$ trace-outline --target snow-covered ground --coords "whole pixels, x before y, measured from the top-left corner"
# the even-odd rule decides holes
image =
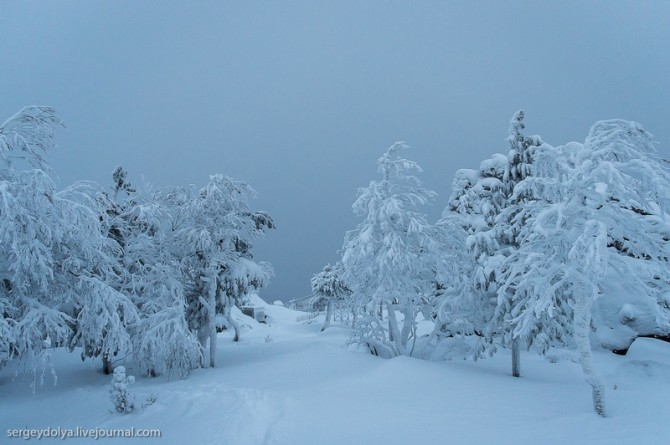
[[[7,437],[7,429],[77,428],[126,429],[161,429],[161,439],[69,439],[76,443],[143,443],[244,445],[249,444],[388,444],[656,444],[669,440],[670,426],[666,416],[670,409],[670,344],[644,338],[635,342],[627,357],[596,351],[595,362],[607,383],[608,419],[593,414],[589,388],[578,364],[565,358],[554,363],[530,353],[522,357],[522,379],[509,376],[509,355],[504,351],[491,359],[479,361],[432,362],[403,357],[385,360],[344,345],[350,334],[347,328],[336,324],[320,334],[320,318],[306,321],[303,313],[268,304],[269,324],[259,324],[245,316],[242,342],[233,343],[229,332],[219,334],[219,368],[197,370],[187,379],[138,377],[130,388],[140,408],[128,415],[114,413],[107,388],[111,378],[99,372],[100,363],[82,363],[77,354],[58,352],[53,356],[59,380],[55,387],[49,374],[33,396],[29,379],[12,363],[0,372],[0,444],[22,443],[24,439]],[[39,443],[64,442],[59,439],[41,439]],[[131,366],[126,367],[129,375],[134,374]]]

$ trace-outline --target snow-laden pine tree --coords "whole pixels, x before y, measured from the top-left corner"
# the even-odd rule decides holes
[[[34,372],[40,357],[49,347],[66,344],[71,332],[70,327],[73,320],[63,309],[68,303],[68,289],[64,281],[70,281],[68,275],[59,275],[56,259],[60,245],[59,240],[67,229],[55,210],[59,203],[55,202],[55,186],[52,179],[42,170],[32,170],[19,172],[3,170],[0,185],[0,237],[2,249],[0,268],[3,284],[0,288],[0,299],[3,303],[4,335],[0,342],[8,358],[17,357],[25,361],[28,369]]]
[[[434,264],[435,276],[432,293],[429,299],[429,304],[424,312],[424,318],[434,320],[434,327],[433,332],[422,340],[422,357],[439,360],[453,356],[453,351],[447,340],[456,336],[461,336],[465,333],[472,333],[473,319],[473,310],[464,311],[464,299],[467,303],[469,308],[482,301],[474,301],[466,299],[462,296],[472,294],[473,290],[471,279],[474,263],[472,256],[465,249],[467,234],[462,224],[462,220],[455,214],[447,210],[435,225],[435,236],[440,248],[439,260]]]
[[[231,306],[250,290],[258,289],[267,283],[271,275],[271,269],[268,263],[255,264],[250,253],[253,242],[264,234],[266,230],[275,227],[271,217],[263,212],[249,210],[249,201],[257,195],[248,184],[222,175],[212,175],[207,185],[198,191],[192,188],[174,190],[170,195],[171,209],[174,215],[173,231],[174,243],[181,261],[187,308],[186,318],[191,330],[196,333],[203,350],[208,342],[210,367],[216,366],[217,313],[221,315],[230,323],[229,311]]]
[[[321,329],[322,332],[329,327],[333,314],[333,309],[335,305],[342,305],[351,293],[350,289],[342,278],[343,266],[339,261],[335,266],[326,265],[322,271],[312,277],[311,282],[311,287],[315,296],[313,300],[312,304],[318,306],[325,305],[326,311],[324,324]]]
[[[227,328],[233,327],[234,333],[233,341],[239,341],[241,333],[240,328],[232,316],[231,311],[233,307],[240,307],[247,303],[247,297],[268,285],[270,280],[275,273],[270,263],[262,261],[258,263],[254,261],[250,251],[251,246],[245,243],[245,250],[236,250],[236,257],[222,269],[219,275],[219,286],[217,300],[217,314],[222,314]]]
[[[52,212],[60,217],[63,227],[63,234],[52,239],[59,242],[54,259],[57,276],[66,299],[61,308],[72,320],[67,345],[71,349],[82,347],[82,357],[101,357],[104,373],[112,372],[113,358],[125,358],[132,350],[131,338],[139,320],[137,308],[132,299],[117,286],[119,270],[118,257],[122,249],[115,240],[107,236],[105,226],[98,205],[92,201],[90,193],[98,185],[81,181],[56,194]]]
[[[47,349],[67,342],[71,318],[60,309],[66,302],[66,296],[62,289],[54,285],[58,279],[55,262],[58,238],[63,236],[64,225],[54,208],[59,204],[55,202],[55,185],[50,175],[51,170],[43,156],[54,146],[56,128],[63,124],[50,107],[26,107],[4,122],[0,128],[0,242],[2,252],[0,259],[0,305],[2,309],[0,327],[0,366],[8,359],[17,357],[25,361],[27,369],[36,377],[36,368]]]
[[[522,131],[525,127],[523,122],[524,116],[524,111],[517,111],[510,122],[507,140],[511,146],[507,156],[509,162],[508,169],[508,180],[503,182],[505,202],[496,215],[492,232],[501,248],[500,252],[505,259],[513,254],[520,246],[518,224],[523,224],[526,202],[534,199],[534,195],[527,193],[514,193],[515,185],[534,174],[533,160],[537,151],[545,145],[540,136],[526,136]],[[510,323],[512,317],[509,311],[510,307],[506,302],[506,298],[501,298],[501,292],[497,291],[498,296],[493,320],[484,331],[486,335],[485,341],[481,343],[480,351],[490,348],[496,336],[502,340],[502,344],[510,347],[512,354],[512,375],[518,378],[521,374],[520,351],[522,344],[519,338],[502,334],[495,328],[502,323]],[[499,279],[495,287],[501,286]],[[494,274],[498,277],[500,273]]]
[[[506,335],[535,344],[541,353],[553,345],[577,347],[584,372],[593,389],[594,407],[598,414],[605,415],[604,387],[593,370],[589,337],[592,320],[592,310],[599,306],[605,312],[616,312],[617,287],[625,288],[626,282],[635,282],[637,294],[626,297],[647,301],[656,306],[659,322],[667,324],[667,307],[663,307],[662,293],[668,282],[667,263],[670,253],[666,242],[659,242],[670,233],[665,211],[670,190],[670,172],[665,163],[656,157],[651,137],[636,123],[616,120],[598,122],[592,128],[584,144],[571,144],[556,148],[544,145],[536,154],[537,175],[528,177],[516,186],[514,194],[536,197],[524,203],[524,210],[517,218],[519,247],[507,259],[500,272],[505,281],[499,290],[499,298],[508,305],[509,321],[498,326]]]
[[[515,339],[504,335],[499,328],[501,318],[507,322],[509,305],[497,295],[501,282],[499,271],[506,258],[518,247],[517,233],[514,229],[513,219],[521,212],[528,197],[514,194],[515,185],[533,173],[533,158],[536,151],[543,143],[540,136],[524,136],[524,111],[517,111],[511,119],[507,138],[509,149],[506,155],[496,154],[481,163],[478,170],[458,170],[453,183],[453,191],[444,215],[457,215],[467,233],[465,246],[474,264],[463,269],[470,278],[462,282],[459,292],[450,298],[446,305],[450,309],[441,311],[440,330],[451,334],[476,335],[480,339],[474,352],[475,358],[495,352],[497,343],[512,348],[512,375],[520,376],[519,344]],[[460,261],[464,265],[470,261]]]
[[[413,173],[422,171],[417,163],[400,157],[398,151],[408,148],[402,141],[392,145],[378,161],[381,179],[370,183],[368,187],[359,189],[357,198],[353,205],[354,212],[364,220],[355,229],[347,232],[342,250],[343,278],[352,291],[352,300],[361,315],[357,318],[354,341],[366,344],[374,354],[387,357],[412,354],[416,335],[416,316],[425,303],[425,297],[431,293],[435,277],[434,266],[439,260],[439,247],[435,237],[435,229],[419,211],[419,207],[433,201],[436,196],[435,192],[423,188],[420,181]]]
[[[202,352],[195,336],[188,327],[185,315],[185,296],[184,287],[180,281],[180,264],[172,246],[172,216],[163,192],[140,194],[125,181],[125,173],[121,168],[114,171],[114,189],[115,212],[110,213],[109,234],[123,246],[120,261],[119,285],[122,292],[130,297],[137,307],[140,318],[133,336],[133,359],[144,373],[151,375],[176,372],[183,377],[200,364]],[[129,199],[120,202],[118,193],[121,189],[129,194]]]
[[[135,308],[129,300],[109,285],[108,281],[114,265],[114,246],[101,234],[100,221],[90,208],[70,199],[67,193],[57,193],[50,169],[43,155],[53,143],[53,130],[60,122],[49,107],[28,107],[4,123],[0,132],[0,145],[5,166],[1,173],[2,224],[0,230],[4,251],[1,269],[3,273],[5,306],[12,308],[7,313],[13,328],[11,353],[32,362],[48,347],[75,344],[106,358],[129,351],[129,328],[135,320]],[[17,159],[33,168],[27,170],[17,170]]]
[[[112,372],[114,359],[120,360],[129,359],[133,349],[133,341],[140,324],[139,308],[137,302],[123,285],[124,279],[129,272],[124,264],[124,257],[128,246],[124,239],[129,230],[113,221],[122,209],[98,184],[88,181],[80,181],[66,188],[59,194],[88,212],[90,220],[96,221],[87,234],[81,233],[76,234],[81,238],[80,243],[94,242],[98,245],[97,256],[88,258],[86,264],[94,273],[87,273],[84,266],[79,274],[80,280],[76,288],[71,290],[69,311],[75,320],[72,326],[72,335],[68,343],[70,350],[81,348],[82,359],[100,357],[102,361],[103,371],[108,374]],[[84,221],[72,221],[81,229],[87,227]],[[71,246],[77,246],[77,241],[72,239]]]

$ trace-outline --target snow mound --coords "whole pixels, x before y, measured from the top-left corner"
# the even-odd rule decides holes
[[[266,315],[268,323],[292,324],[296,322],[297,317],[305,314],[305,312],[295,310],[281,306],[268,303],[256,294],[250,294],[247,298],[249,307],[250,306],[263,308]]]
[[[642,388],[651,385],[665,384],[670,386],[670,343],[664,341],[651,338],[637,338],[632,344],[626,355],[626,361],[620,368],[616,379],[623,388]]]
[[[231,313],[232,317],[238,324],[240,328],[241,332],[248,332],[257,328],[261,325],[259,322],[253,318],[242,313],[242,311],[237,307],[235,306],[231,308]]]
[[[592,314],[594,324],[597,328],[596,336],[604,347],[611,350],[628,348],[636,337],[647,335],[667,335],[669,330],[662,307],[640,292],[635,280],[624,281],[614,274],[617,272],[610,272],[605,278],[601,285],[603,297],[595,301]]]
[[[661,340],[650,338],[637,338],[632,344],[625,355],[630,361],[645,362],[652,362],[665,365],[670,367],[670,343]]]

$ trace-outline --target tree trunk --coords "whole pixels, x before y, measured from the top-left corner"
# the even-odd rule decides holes
[[[416,323],[416,316],[412,306],[408,304],[403,310],[404,319],[403,322],[403,327],[400,336],[400,342],[402,346],[403,350],[407,351],[407,346],[409,339],[410,335],[414,330]]]
[[[589,298],[584,290],[580,287],[577,291],[574,313],[574,335],[578,350],[580,363],[587,382],[592,388],[592,395],[594,410],[599,416],[606,417],[605,400],[605,387],[604,383],[600,377],[594,370],[593,365],[592,354],[589,337],[591,316],[590,310],[593,298]]]
[[[515,377],[520,377],[520,339],[517,337],[512,340],[512,375]]]
[[[216,321],[215,306],[216,308],[215,294],[210,294],[209,302],[210,306],[209,311],[210,311],[209,318],[209,335],[210,339],[209,344],[210,360],[209,367],[216,367],[217,338]]]
[[[387,315],[389,330],[389,340],[394,344],[398,354],[404,354],[404,350],[401,344],[400,339],[400,334],[396,317],[395,311],[390,303],[387,306]]]
[[[233,341],[236,342],[240,341],[241,331],[239,325],[232,317],[232,308],[234,305],[234,300],[231,296],[226,296],[225,299],[224,316],[227,322],[228,326],[232,327],[234,331],[234,336]],[[222,292],[221,288],[217,286],[217,293]]]
[[[240,339],[240,335],[241,333],[239,325],[233,318],[231,312],[231,308],[227,307],[225,311],[225,317],[228,324],[228,325],[232,327],[234,331],[234,336],[233,341],[237,343]]]
[[[209,336],[209,331],[208,327],[202,326],[198,329],[197,334],[198,341],[201,349],[200,360],[200,367],[206,367],[206,362],[205,353],[207,349],[207,344]]]
[[[113,371],[112,361],[111,361],[106,353],[102,353],[102,359],[103,373],[107,375],[111,374]]]
[[[209,273],[210,278],[207,284],[207,304],[208,316],[209,340],[209,350],[210,354],[209,367],[216,367],[217,340],[216,317],[216,304],[218,288],[217,283],[218,281],[215,273]]]
[[[325,319],[324,324],[321,329],[321,333],[322,332],[329,327],[331,321],[333,306],[333,301],[329,299],[327,303]]]

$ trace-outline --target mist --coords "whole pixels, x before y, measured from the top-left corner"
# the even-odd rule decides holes
[[[403,154],[422,165],[424,186],[439,192],[438,203],[424,210],[434,221],[447,203],[455,170],[478,167],[481,160],[508,149],[505,139],[509,120],[517,109],[525,110],[527,130],[554,145],[583,140],[596,120],[618,118],[638,121],[658,139],[660,155],[670,158],[670,86],[670,3],[661,1],[631,2],[590,1],[535,2],[299,1],[98,2],[62,0],[58,2],[1,0],[0,11],[0,122],[27,104],[55,106],[68,128],[58,133],[59,147],[48,158],[59,176],[61,188],[85,178],[109,185],[114,167],[122,165],[136,185],[154,187],[206,183],[210,174],[222,173],[250,183],[260,195],[253,207],[271,213],[278,227],[256,246],[256,258],[273,263],[277,277],[261,295],[267,300],[289,300],[310,293],[309,278],[337,258],[344,234],[358,223],[351,209],[358,188],[377,178],[376,160],[393,142],[403,140],[413,148]]]

